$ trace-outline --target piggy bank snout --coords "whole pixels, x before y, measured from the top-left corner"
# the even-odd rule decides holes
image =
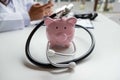
[[[57,33],[56,36],[57,41],[61,41],[59,42],[67,40],[67,34],[63,33]]]

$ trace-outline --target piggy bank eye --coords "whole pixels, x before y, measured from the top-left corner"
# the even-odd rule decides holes
[[[55,28],[58,29],[58,27]]]
[[[64,29],[67,29],[65,26]]]

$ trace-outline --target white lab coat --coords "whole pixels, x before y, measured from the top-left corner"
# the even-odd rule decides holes
[[[26,26],[29,25],[30,21],[30,17],[29,16],[28,11],[33,3],[33,0],[11,0],[13,5],[13,9],[8,7],[9,6],[6,6],[1,3],[0,4],[0,32],[8,31],[13,30],[22,29]]]

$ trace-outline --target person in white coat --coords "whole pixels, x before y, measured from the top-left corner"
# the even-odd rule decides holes
[[[0,32],[15,30],[24,28],[24,27],[29,25],[30,23],[30,21],[42,19],[44,16],[48,16],[51,15],[52,11],[53,4],[52,1],[47,1],[49,2],[43,5],[39,4],[41,3],[36,3],[32,0],[0,0]]]

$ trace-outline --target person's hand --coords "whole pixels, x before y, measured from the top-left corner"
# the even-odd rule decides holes
[[[39,3],[32,5],[32,6],[29,11],[29,13],[31,21],[36,20],[42,19],[44,16],[48,16],[52,14],[52,10],[53,4],[50,0],[47,4],[41,5]]]

